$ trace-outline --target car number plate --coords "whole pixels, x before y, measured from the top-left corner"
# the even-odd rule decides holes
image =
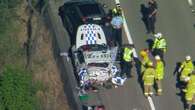
[[[101,18],[99,17],[95,17],[97,18],[93,18],[93,20],[101,20]]]

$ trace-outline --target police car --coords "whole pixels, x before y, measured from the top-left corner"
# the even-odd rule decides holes
[[[99,25],[95,24],[86,24],[79,26],[79,27],[77,31],[76,42],[76,43],[72,48],[72,57],[75,69],[76,74],[79,78],[79,82],[81,87],[87,88],[88,87],[93,86],[93,84],[100,85],[107,81],[116,75],[120,70],[116,61],[117,51],[118,51],[118,47],[109,47],[107,44],[106,38],[103,30]]]
[[[70,34],[74,36],[77,30],[78,26],[83,25],[81,24],[89,23],[104,24],[104,20],[106,17],[106,13],[102,5],[94,0],[80,0],[72,1],[74,0],[66,2],[65,1],[64,5],[59,8],[59,14],[61,17],[64,25],[67,29]]]

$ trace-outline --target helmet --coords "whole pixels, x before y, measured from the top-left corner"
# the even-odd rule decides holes
[[[149,66],[153,66],[153,64],[150,60],[150,63],[149,61],[147,65]]]
[[[153,35],[157,38],[161,38],[162,37],[162,33],[158,32],[160,33],[155,34]]]
[[[185,58],[185,60],[189,61],[190,59],[191,61],[191,56],[187,55]]]
[[[140,50],[140,56],[146,56],[147,55],[146,51],[142,50],[141,52]]]
[[[161,59],[159,55],[156,55],[155,58],[155,60],[160,60]]]

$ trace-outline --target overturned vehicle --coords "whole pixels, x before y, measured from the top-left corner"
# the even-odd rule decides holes
[[[78,77],[78,81],[80,86],[80,88],[87,90],[95,90],[100,89],[97,87],[103,87],[104,84],[108,82],[112,82],[113,78],[120,72],[120,69],[119,62],[116,61],[118,52],[118,47],[111,47],[107,45],[107,43],[105,35],[103,30],[99,25],[95,24],[85,24],[80,26],[79,27],[77,32],[76,41],[76,45],[73,46],[71,50],[72,54],[73,64],[74,64],[76,76]]]

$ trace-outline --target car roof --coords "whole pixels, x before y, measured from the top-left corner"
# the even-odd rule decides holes
[[[65,2],[63,6],[66,7],[74,5],[79,6],[77,5],[90,4],[97,4],[99,3],[93,0],[74,0],[72,1]]]
[[[86,24],[79,26],[79,27],[77,31],[76,40],[76,49],[77,49],[82,46],[87,45],[99,44],[100,45],[105,44],[103,45],[107,44],[106,41],[105,35],[103,30],[99,25],[95,24]]]

